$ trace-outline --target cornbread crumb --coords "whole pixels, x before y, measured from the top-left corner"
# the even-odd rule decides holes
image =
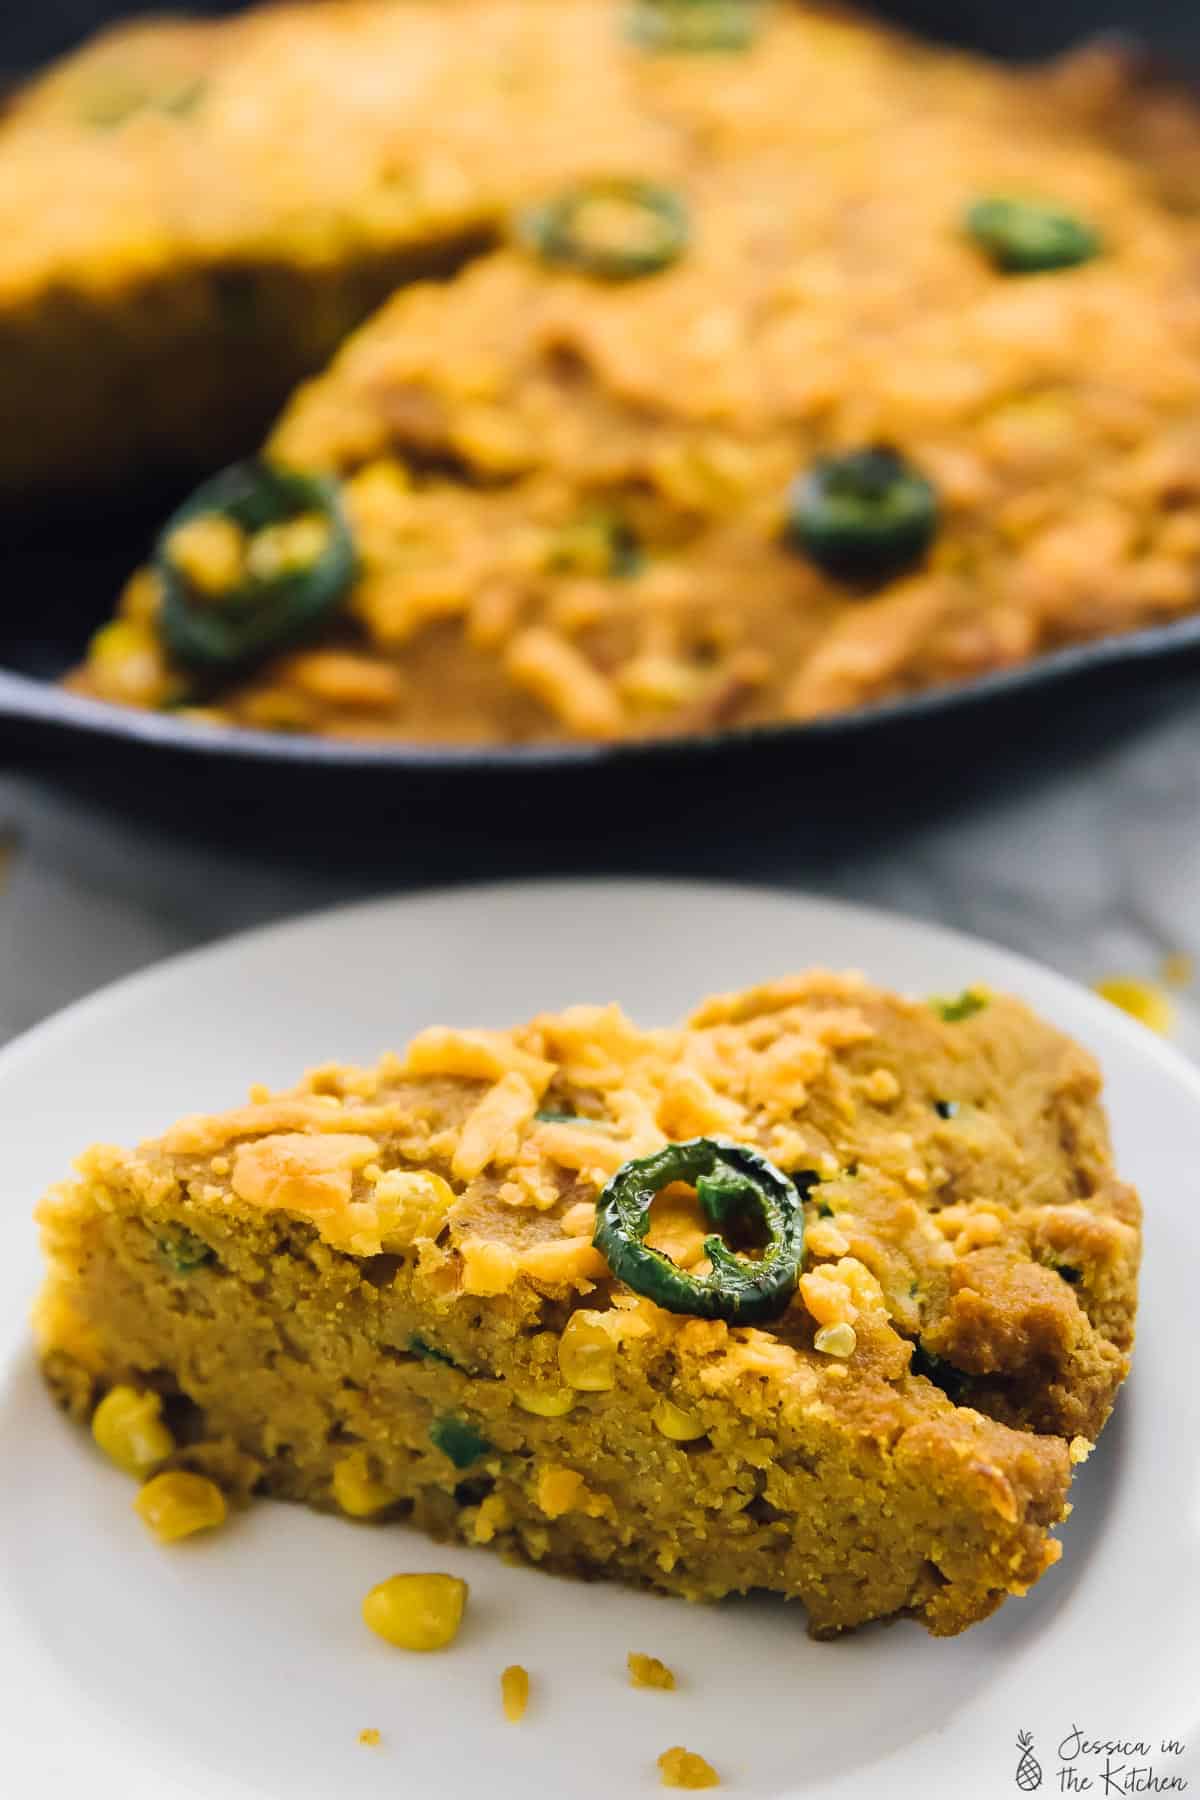
[[[1070,1461],[1074,1465],[1079,1465],[1086,1461],[1094,1447],[1093,1442],[1080,1434],[1072,1439],[1069,1446]]]
[[[1103,998],[1160,1035],[1169,1035],[1173,1027],[1174,1010],[1171,1000],[1160,986],[1152,982],[1130,977],[1113,976],[1095,983],[1095,991]]]
[[[381,1744],[381,1732],[375,1728],[365,1728],[359,1732],[358,1741],[362,1746],[377,1747]]]
[[[630,1651],[627,1657],[630,1682],[634,1687],[667,1690],[675,1690],[677,1680],[672,1670],[656,1657]]]
[[[520,1722],[527,1709],[530,1687],[530,1678],[527,1670],[522,1665],[510,1665],[502,1671],[500,1680],[502,1703],[505,1716],[510,1722]]]
[[[720,1778],[712,1767],[703,1757],[680,1746],[675,1746],[663,1752],[657,1760],[661,1775],[661,1786],[693,1790],[720,1786]]]
[[[1170,953],[1163,958],[1160,969],[1160,977],[1164,984],[1175,989],[1187,988],[1194,979],[1195,970],[1193,958],[1186,952],[1178,951]]]

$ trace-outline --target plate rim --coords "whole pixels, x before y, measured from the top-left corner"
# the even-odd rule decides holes
[[[510,899],[529,892],[548,896],[580,890],[653,890],[658,894],[682,893],[693,899],[714,896],[727,900],[763,900],[831,909],[875,927],[893,924],[954,946],[958,950],[977,949],[1008,964],[1017,973],[1028,971],[1085,1006],[1091,1016],[1182,1084],[1200,1106],[1200,1066],[1169,1042],[1080,982],[1029,955],[984,936],[936,920],[772,880],[758,882],[637,873],[573,874],[477,880],[467,877],[426,887],[397,890],[292,912],[161,957],[74,1000],[0,1045],[0,1083],[15,1066],[93,1013],[136,996],[165,978],[271,939],[325,928],[331,922],[439,905]]]

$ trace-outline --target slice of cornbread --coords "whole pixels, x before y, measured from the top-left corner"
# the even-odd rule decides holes
[[[50,1273],[36,1315],[47,1377],[70,1411],[83,1419],[116,1383],[158,1392],[176,1443],[170,1463],[212,1474],[233,1492],[261,1491],[362,1517],[402,1519],[574,1574],[621,1576],[696,1600],[761,1588],[801,1599],[818,1634],[905,1612],[950,1635],[1027,1589],[1055,1559],[1071,1471],[1100,1430],[1130,1362],[1139,1246],[1139,1202],[1113,1173],[1096,1068],[1086,1053],[1011,1000],[977,994],[944,1006],[882,994],[857,977],[812,973],[703,1003],[684,1028],[640,1030],[616,1007],[579,1006],[508,1032],[430,1029],[372,1069],[323,1067],[295,1089],[217,1116],[190,1116],[135,1153],[98,1146],[39,1209]],[[810,1171],[806,1255],[797,1290],[780,1318],[755,1328],[670,1313],[616,1281],[592,1240],[596,1195],[626,1160],[698,1134],[753,1145],[786,1172]],[[693,1273],[703,1266],[705,1227],[692,1189],[676,1184],[654,1201],[650,1242]]]
[[[638,175],[675,166],[677,133],[637,105],[608,0],[342,0],[335,4],[268,5],[222,20],[149,19],[108,30],[15,96],[0,122],[0,367],[7,427],[0,437],[0,503],[67,487],[107,488],[167,465],[201,473],[251,445],[295,380],[320,365],[346,333],[400,282],[448,271],[490,241],[513,203],[601,166]]]

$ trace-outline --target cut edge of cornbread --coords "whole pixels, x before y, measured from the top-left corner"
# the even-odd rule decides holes
[[[680,1030],[641,1032],[617,1008],[577,1007],[508,1033],[430,1030],[373,1069],[317,1069],[299,1089],[214,1117],[191,1117],[136,1153],[98,1146],[39,1209],[50,1271],[36,1318],[50,1384],[77,1418],[119,1383],[158,1392],[176,1445],[165,1465],[204,1471],[236,1497],[260,1491],[361,1518],[399,1519],[568,1574],[617,1576],[696,1600],[762,1588],[801,1600],[818,1635],[902,1613],[951,1635],[1025,1590],[1057,1559],[1071,1470],[1098,1433],[1129,1362],[1138,1250],[1138,1202],[1112,1175],[1092,1060],[1017,1003],[993,997],[957,1021],[847,978],[816,973],[708,1002]],[[589,1238],[597,1189],[625,1158],[698,1131],[756,1143],[783,1166],[822,1175],[808,1202],[809,1257],[791,1307],[768,1328],[672,1315],[615,1282]],[[669,1189],[655,1204],[651,1241],[687,1268],[701,1257],[703,1230],[690,1192]]]

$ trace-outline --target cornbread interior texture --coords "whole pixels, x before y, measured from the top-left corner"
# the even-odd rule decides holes
[[[464,230],[489,238],[450,281],[403,287],[290,404],[266,443],[271,458],[340,477],[361,553],[361,575],[320,640],[211,688],[170,664],[157,635],[158,579],[139,573],[121,603],[130,634],[90,658],[76,685],[110,700],[191,708],[199,720],[381,739],[480,741],[644,738],[817,717],[1013,665],[1059,646],[1178,617],[1200,600],[1200,287],[1200,122],[1182,101],[1144,88],[1114,52],[1091,51],[1053,69],[1013,72],[846,15],[786,1],[762,8],[754,42],[730,54],[652,54],[630,37],[624,0],[443,0],[374,6],[351,3],[206,28],[199,41],[231,64],[184,123],[146,108],[117,134],[137,170],[137,144],[220,132],[239,96],[260,96],[233,169],[194,180],[210,258],[242,229],[288,269],[355,265],[346,244],[396,235],[442,254]],[[937,489],[941,526],[925,562],[863,587],[829,575],[786,541],[789,485],[820,457],[879,444],[900,450]],[[648,179],[680,198],[692,223],[682,256],[659,274],[613,283],[548,264],[508,229],[514,205],[611,176]],[[963,227],[971,203],[995,194],[1038,198],[1087,220],[1102,248],[1086,265],[1026,276],[1000,271]],[[321,118],[298,163],[276,151],[307,105]],[[91,65],[57,75],[29,116],[44,121]],[[312,93],[327,54],[335,72],[328,101]],[[248,342],[290,343],[274,325]],[[177,409],[170,380],[155,403]]]
[[[1093,1060],[1015,1001],[994,997],[971,1016],[947,1023],[929,1006],[819,971],[704,1003],[684,1028],[642,1031],[616,1007],[579,1006],[508,1032],[431,1029],[372,1069],[321,1067],[296,1089],[214,1117],[190,1117],[135,1153],[97,1146],[39,1209],[49,1273],[36,1321],[50,1384],[79,1419],[117,1382],[159,1390],[180,1446],[174,1461],[215,1475],[234,1495],[256,1492],[413,1523],[570,1574],[618,1576],[696,1600],[762,1588],[801,1599],[818,1634],[901,1613],[951,1635],[1028,1588],[1057,1557],[1071,1469],[1100,1431],[1130,1361],[1139,1245],[1138,1199],[1114,1176]],[[805,1271],[787,1312],[767,1329],[669,1314],[614,1281],[590,1239],[597,1191],[625,1159],[697,1133],[754,1144],[787,1171],[814,1170]],[[701,1267],[705,1231],[692,1190],[675,1185],[656,1200],[650,1241],[687,1269]],[[834,1322],[852,1326],[852,1354],[823,1355],[814,1337]]]

